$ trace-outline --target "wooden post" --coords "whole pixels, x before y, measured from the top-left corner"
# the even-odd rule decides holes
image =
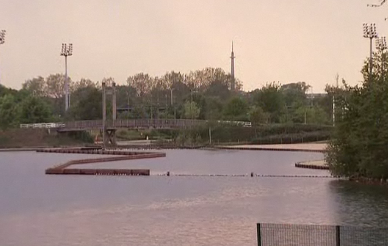
[[[340,240],[340,226],[337,225],[336,228],[336,246],[340,246],[341,245]]]
[[[259,223],[257,223],[257,236],[258,246],[262,246],[261,237],[261,224]]]

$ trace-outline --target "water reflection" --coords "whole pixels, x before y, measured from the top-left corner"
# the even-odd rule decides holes
[[[336,211],[335,211],[338,217],[337,221],[345,225],[351,225],[387,227],[388,229],[388,191],[387,187],[375,185],[366,185],[344,181],[331,181],[329,185],[333,198],[331,201],[335,205]]]

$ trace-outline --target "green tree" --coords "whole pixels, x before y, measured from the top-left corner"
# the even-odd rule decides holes
[[[237,120],[247,120],[248,112],[248,106],[247,102],[243,99],[239,97],[233,97],[225,106],[224,111],[224,115],[226,119]]]
[[[204,104],[202,108],[201,109],[201,114],[203,114],[203,119],[214,120],[218,120],[222,118],[223,105],[221,101],[218,97],[205,97],[204,100]]]
[[[22,88],[27,91],[34,96],[40,97],[44,97],[47,96],[47,86],[45,81],[43,77],[39,76],[39,77],[28,80],[24,83],[22,84]]]
[[[48,104],[42,99],[38,97],[31,95],[26,98],[26,99],[22,101],[20,108],[20,122],[23,123],[43,123],[51,121],[52,117],[52,113],[50,108]]]
[[[0,97],[7,95],[12,95],[14,96],[18,94],[18,91],[10,88],[8,88],[0,84]]]
[[[261,107],[255,106],[251,108],[248,114],[249,114],[249,119],[252,124],[252,125],[256,126],[260,124],[268,123],[268,114],[264,112],[264,111]]]
[[[284,98],[282,93],[280,89],[280,85],[274,82],[269,84],[268,84],[261,89],[254,92],[254,104],[262,108],[265,112],[269,114],[269,119],[271,123],[279,123],[281,118],[285,111],[285,107]]]
[[[197,119],[199,117],[200,113],[200,108],[198,106],[196,102],[192,101],[193,102],[187,101],[186,102],[184,105],[184,115],[186,119]]]
[[[291,83],[280,86],[280,90],[283,95],[284,99],[284,103],[288,106],[297,104],[298,105],[305,105],[307,102],[307,98],[306,93],[310,86],[304,82],[299,82],[295,83]]]
[[[19,109],[16,103],[16,101],[13,95],[9,94],[6,95],[0,98],[0,126],[3,130],[4,129],[11,127],[16,127],[18,123],[19,119]]]
[[[352,87],[345,85],[343,97],[338,97],[336,100],[337,107],[341,108],[335,122],[335,131],[329,145],[329,151],[326,157],[328,163],[333,174],[348,176],[359,176],[371,178],[388,178],[388,155],[386,149],[388,142],[388,86],[387,71],[377,69],[379,60],[375,55],[373,74],[369,77],[365,68],[362,70],[365,80],[361,86]]]
[[[88,87],[78,89],[75,93],[80,96],[77,96],[77,100],[70,109],[69,115],[76,120],[91,120],[102,119],[102,91],[97,88],[88,86]]]

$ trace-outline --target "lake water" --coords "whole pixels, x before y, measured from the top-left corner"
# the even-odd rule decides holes
[[[44,169],[69,160],[92,157],[96,159],[95,155],[58,154],[25,152],[1,152],[0,157],[0,245],[35,246],[75,245],[79,246],[120,245],[150,246],[155,245],[224,245],[256,245],[256,223],[283,223],[388,226],[388,189],[377,186],[365,186],[336,180],[317,178],[207,177],[203,176],[193,177],[162,176],[138,177],[116,176],[66,176],[44,175]],[[150,168],[153,175],[169,172],[179,174],[248,174],[252,172],[259,174],[300,175],[328,175],[327,171],[294,168],[294,162],[301,161],[322,159],[324,155],[317,153],[257,151],[234,151],[166,150],[167,157],[155,159],[113,162],[93,165],[93,167],[140,168]]]

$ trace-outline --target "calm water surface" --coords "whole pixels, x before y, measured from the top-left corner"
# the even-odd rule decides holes
[[[12,153],[0,153],[0,245],[37,246],[69,245],[73,246],[124,245],[146,246],[159,245],[256,245],[256,222],[281,223],[367,225],[376,226],[388,226],[388,190],[382,187],[365,186],[327,179],[295,178],[183,177],[152,176],[148,177],[74,176],[59,176],[43,175],[46,168],[69,160],[95,156],[22,152]],[[96,164],[92,167],[141,168],[150,168],[153,175],[168,172],[183,174],[248,174],[252,172],[260,174],[274,174],[327,175],[327,171],[294,168],[294,163],[298,161],[323,159],[323,154],[294,152],[240,151],[225,151],[170,150],[165,158]]]

